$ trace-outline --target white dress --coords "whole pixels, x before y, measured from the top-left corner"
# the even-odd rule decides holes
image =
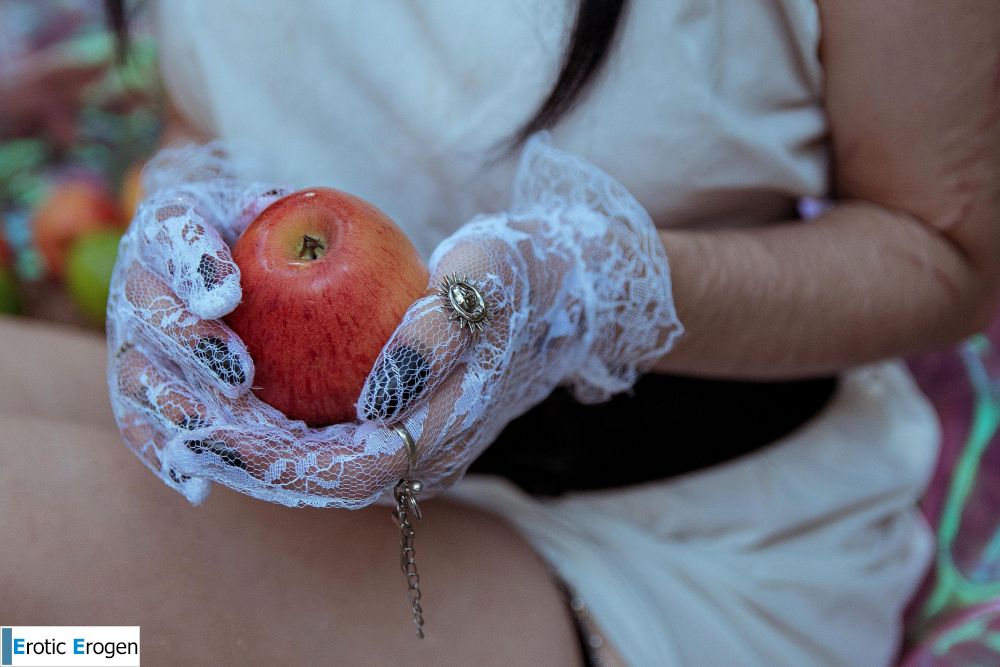
[[[877,665],[889,663],[900,639],[901,611],[931,561],[932,535],[915,506],[932,472],[940,436],[936,415],[900,359],[848,370],[829,404],[802,427],[762,451],[672,480],[539,500],[499,478],[468,476],[449,496],[507,516],[583,601],[604,638],[632,665]],[[534,113],[554,81],[574,3],[525,0],[483,3],[462,0],[269,2],[172,0],[157,11],[166,85],[180,110],[199,127],[236,145],[262,177],[298,186],[328,184],[356,193],[381,207],[402,226],[425,255],[475,213],[502,209],[507,203],[515,160],[493,150]],[[634,0],[593,90],[553,129],[553,144],[588,159],[624,184],[663,228],[762,225],[793,217],[795,198],[828,193],[827,125],[822,103],[823,70],[818,60],[819,14],[813,0]]]

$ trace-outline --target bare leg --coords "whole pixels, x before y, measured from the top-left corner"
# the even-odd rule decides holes
[[[109,430],[0,416],[0,508],[0,530],[8,547],[0,574],[0,614],[8,623],[25,625],[100,624],[143,625],[144,662],[184,664],[580,664],[570,616],[541,562],[518,534],[495,518],[452,503],[428,501],[417,544],[424,591],[428,639],[416,640],[398,564],[398,538],[385,507],[354,512],[281,508],[217,488],[203,507],[195,508],[154,479]]]
[[[429,501],[418,528],[417,551],[424,591],[428,639],[416,640],[398,562],[398,534],[385,507],[356,511],[289,509],[256,501],[217,486],[204,506],[195,509],[153,477],[121,442],[108,414],[101,342],[22,323],[0,322],[0,531],[7,546],[0,574],[0,617],[15,625],[141,625],[146,664],[580,664],[571,617],[540,559],[514,530],[493,516],[445,501]],[[12,377],[18,391],[6,390]]]
[[[99,333],[43,324],[26,318],[0,316],[0,414],[27,415],[105,426],[114,424],[104,377],[105,369],[105,344],[103,336]]]

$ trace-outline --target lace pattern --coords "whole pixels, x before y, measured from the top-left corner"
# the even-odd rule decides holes
[[[391,425],[404,424],[418,443],[417,475],[429,495],[454,483],[508,422],[541,401],[559,384],[569,385],[582,402],[599,402],[625,389],[684,332],[674,309],[667,258],[648,214],[616,181],[581,159],[551,147],[545,134],[533,136],[524,149],[509,211],[475,217],[437,248],[431,259],[431,290],[447,275],[465,276],[482,291],[492,319],[481,333],[473,334],[447,315],[435,293],[414,303],[376,362],[358,401],[358,421],[315,429],[288,418],[252,395],[253,363],[240,339],[219,319],[240,303],[239,272],[228,249],[252,218],[287,189],[240,180],[223,147],[217,144],[164,151],[147,166],[143,181],[149,195],[123,239],[108,304],[109,384],[115,414],[127,445],[166,483],[197,504],[206,496],[211,480],[258,498],[287,505],[356,508],[373,503],[407,471],[407,454]]]

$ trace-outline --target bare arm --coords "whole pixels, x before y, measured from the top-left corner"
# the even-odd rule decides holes
[[[161,147],[181,145],[192,142],[201,143],[208,142],[211,138],[200,131],[187,121],[174,104],[167,100],[166,119],[164,130],[160,142]]]
[[[821,54],[827,75],[827,107],[833,133],[835,191],[841,203],[814,222],[743,230],[660,232],[671,262],[677,311],[688,332],[657,366],[657,371],[746,378],[791,378],[826,373],[892,356],[906,355],[951,344],[984,327],[997,307],[1000,282],[1000,5],[993,0],[958,0],[944,4],[906,0],[872,3],[862,0],[820,0],[823,35]]]

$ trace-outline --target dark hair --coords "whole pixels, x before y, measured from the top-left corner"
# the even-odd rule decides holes
[[[557,121],[581,101],[586,90],[593,84],[596,75],[607,58],[629,0],[579,0],[575,19],[556,82],[534,116],[514,132],[509,141],[508,149],[516,149],[534,132],[554,126]],[[128,45],[127,16],[124,0],[104,0],[109,25],[117,36],[119,61],[124,60]]]
[[[105,0],[105,13],[108,26],[116,36],[116,55],[119,63],[123,63],[126,57],[128,48],[128,27],[126,10],[124,0]]]
[[[583,95],[594,82],[596,75],[608,57],[628,0],[579,0],[576,16],[567,48],[565,49],[559,74],[547,97],[530,120],[524,123],[511,137],[510,148],[516,149],[534,132],[551,127],[583,99]]]

